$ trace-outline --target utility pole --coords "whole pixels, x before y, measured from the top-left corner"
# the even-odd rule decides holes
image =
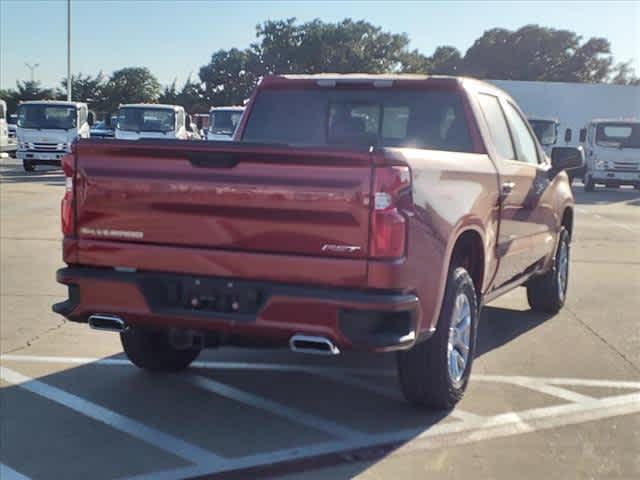
[[[39,68],[39,63],[32,64],[26,63],[25,64],[30,71],[30,82],[33,83],[34,81],[34,71],[38,66]]]
[[[67,0],[67,101],[71,101],[72,97],[72,89],[71,66],[71,0]]]

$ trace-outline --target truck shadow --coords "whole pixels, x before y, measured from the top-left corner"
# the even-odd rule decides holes
[[[159,447],[168,448],[183,441],[238,463],[238,469],[197,478],[266,478],[289,474],[322,473],[322,468],[332,468],[331,478],[346,479],[361,473],[415,438],[434,429],[448,428],[460,421],[455,411],[430,412],[411,407],[401,398],[395,376],[394,355],[349,354],[335,358],[304,357],[287,351],[223,349],[202,354],[198,363],[182,374],[151,374],[133,367],[119,354],[81,365],[48,364],[32,365],[3,362],[3,367],[19,372],[17,380],[23,384],[2,387],[4,439],[2,461],[21,473],[37,478],[84,478],[87,470],[100,472],[99,478],[118,478],[136,473],[167,471],[185,464],[180,459],[149,450],[148,441],[162,437]],[[482,355],[511,341],[546,321],[548,316],[487,306],[480,325],[477,356]],[[334,451],[318,454],[308,447],[328,441],[326,433],[310,427],[309,423],[372,435],[371,444],[339,447]],[[293,452],[308,449],[309,457],[288,453],[271,457],[269,452]],[[83,462],[78,462],[73,453],[84,448]],[[354,367],[370,373],[361,375]],[[145,453],[152,456],[141,462]],[[21,373],[32,377],[20,379]]]
[[[497,307],[485,307],[483,310],[478,330],[478,335],[476,347],[476,358],[502,346],[542,324],[551,318],[554,314],[547,314],[530,311],[517,311],[509,309]]]
[[[26,172],[20,167],[12,165],[2,165],[0,168],[0,183],[9,184],[26,184],[39,183],[54,186],[61,186],[65,184],[65,179],[61,169],[53,167],[37,167],[36,171],[32,172]]]
[[[614,188],[596,187],[595,192],[585,192],[583,186],[575,186],[573,187],[576,204],[581,205],[605,205],[613,203],[622,203],[626,205],[640,206],[640,191],[634,189],[629,187],[623,187],[618,189]]]

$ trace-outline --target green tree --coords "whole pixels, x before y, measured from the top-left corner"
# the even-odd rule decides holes
[[[286,20],[264,22],[256,28],[259,41],[253,48],[261,55],[265,70],[269,73],[319,73],[323,72],[350,73],[356,72],[381,73],[400,70],[403,59],[406,55],[409,41],[407,34],[395,34],[387,32],[365,21],[355,21],[349,18],[337,23],[325,23],[318,19],[298,25],[293,17]]]
[[[203,93],[200,84],[192,81],[190,77],[183,86],[181,90],[177,90],[176,81],[175,79],[170,86],[165,86],[158,99],[159,103],[178,105],[182,105],[188,113],[204,113],[208,112],[208,106],[203,97]]]
[[[19,102],[19,98],[16,89],[0,89],[0,98],[6,102],[7,106],[7,111],[9,115],[15,113],[17,106]]]
[[[426,74],[432,71],[432,64],[430,58],[421,53],[417,50],[412,50],[401,55],[400,60],[401,65],[400,70],[404,73],[415,73]]]
[[[632,61],[618,63],[613,69],[611,82],[615,84],[626,85],[640,85],[640,78],[635,75],[635,71],[632,65]]]
[[[8,113],[14,113],[16,110],[18,105],[21,101],[38,100],[54,100],[59,98],[61,94],[59,91],[51,88],[43,88],[40,82],[36,81],[18,81],[16,84],[16,89],[6,89],[0,90],[0,98],[6,101]]]
[[[451,46],[441,46],[436,48],[433,54],[429,59],[430,65],[431,63],[430,73],[444,75],[460,75],[463,71],[464,67],[463,60],[459,51],[459,50]]]
[[[461,70],[468,74],[481,78],[574,82],[602,82],[607,80],[612,72],[612,59],[609,42],[601,38],[591,38],[583,43],[582,37],[571,31],[547,28],[536,25],[527,25],[515,31],[497,28],[486,31],[468,50],[462,60]]]
[[[219,50],[212,55],[210,63],[200,68],[199,75],[203,87],[202,96],[206,106],[223,106],[240,104],[249,97],[263,71],[259,55],[252,49],[239,50],[234,48],[230,50]]]
[[[128,67],[113,72],[104,88],[104,101],[101,110],[108,113],[115,112],[120,104],[135,103],[155,103],[160,95],[160,83],[147,67]]]
[[[105,102],[105,89],[107,80],[103,73],[99,72],[96,76],[77,74],[79,75],[72,75],[71,80],[72,100],[77,101],[86,102],[93,108],[101,110]],[[60,83],[62,89],[62,93],[65,99],[67,95],[67,79],[63,78]]]

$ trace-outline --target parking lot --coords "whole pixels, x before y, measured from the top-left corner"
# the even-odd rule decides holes
[[[65,184],[60,170],[42,168],[28,175],[15,160],[2,159],[0,197],[0,299],[1,381],[0,479],[52,479],[301,478],[494,478],[499,479],[640,478],[640,192],[632,189],[604,190],[584,194],[581,183],[575,186],[577,202],[568,304],[559,314],[551,317],[529,312],[523,289],[518,289],[485,308],[480,326],[478,351],[470,386],[463,401],[452,412],[426,413],[412,408],[401,399],[395,376],[394,355],[344,354],[334,358],[307,356],[284,351],[225,348],[205,351],[194,366],[182,374],[154,375],[136,369],[123,356],[117,334],[96,332],[51,313],[51,304],[64,298],[65,289],[54,280],[61,263],[59,204]]]

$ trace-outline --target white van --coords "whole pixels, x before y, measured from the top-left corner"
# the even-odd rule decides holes
[[[189,136],[186,126],[186,115],[183,107],[176,105],[152,104],[124,104],[119,107],[115,133],[115,139],[132,140],[147,138],[182,139],[187,140]]]
[[[19,104],[17,114],[17,140],[18,144],[17,157],[23,161],[25,171],[33,171],[38,164],[53,165],[60,165],[62,156],[71,151],[71,144],[78,138],[88,138],[90,134],[90,117],[86,103],[59,101],[26,101]]]
[[[558,119],[545,117],[529,117],[528,120],[546,155],[550,158],[554,147],[561,145],[564,139],[564,146],[570,146],[572,139],[572,131],[569,127],[565,129],[561,140],[559,133],[561,123]],[[571,183],[574,177],[583,177],[584,166],[576,168],[566,170]]]
[[[233,140],[233,136],[240,122],[244,109],[242,106],[228,106],[226,107],[211,107],[209,115],[209,124],[207,132],[207,140],[214,141],[229,141]]]
[[[0,154],[7,152],[9,148],[9,138],[7,122],[7,106],[5,100],[0,100]]]
[[[586,159],[586,171],[584,181],[586,191],[592,192],[597,184],[603,184],[608,187],[618,187],[622,185],[633,185],[636,189],[640,189],[640,120],[597,119],[590,122],[585,132],[581,132],[581,141],[585,141]]]
[[[550,156],[553,146],[557,144],[558,140],[559,121],[552,118],[547,118],[529,117],[528,120],[535,134],[547,155]]]

